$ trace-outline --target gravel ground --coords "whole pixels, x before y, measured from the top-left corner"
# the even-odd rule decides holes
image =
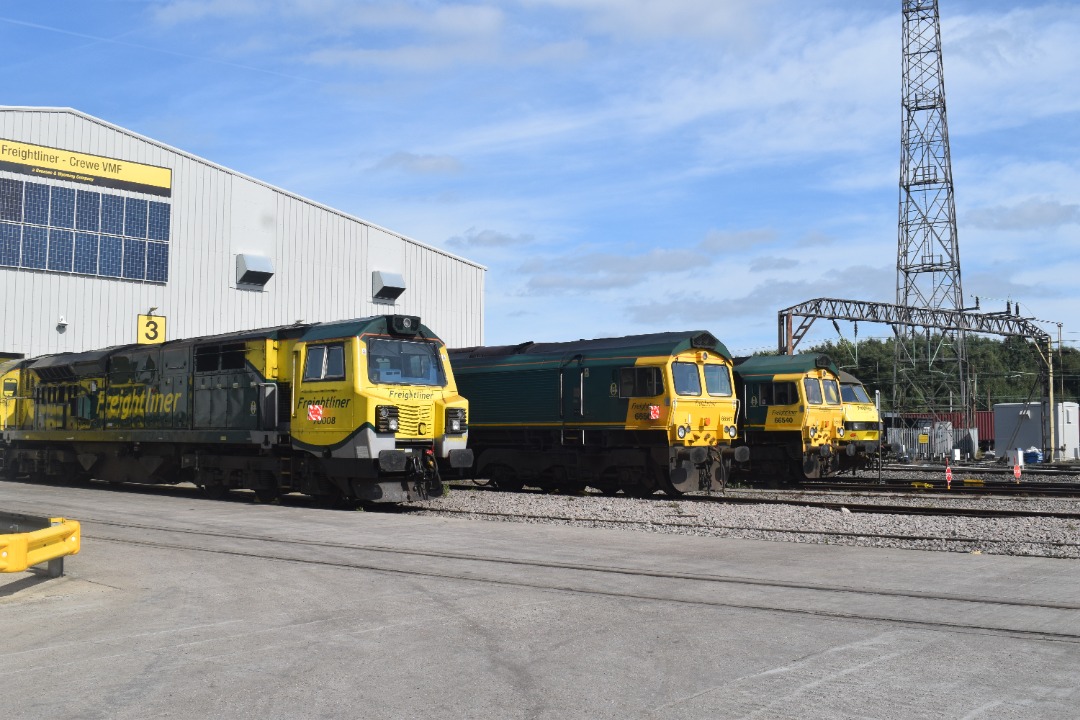
[[[1056,518],[980,518],[852,513],[841,510],[765,504],[730,504],[699,502],[689,499],[607,497],[589,493],[581,496],[535,493],[453,490],[445,497],[409,504],[414,511],[429,515],[505,521],[615,528],[662,533],[891,548],[1065,558],[1080,558],[1080,521]],[[1080,499],[1061,499],[967,496],[878,494],[833,492],[829,493],[795,493],[795,499],[817,499],[863,505],[876,504],[1025,510],[1080,513]],[[729,489],[728,496],[771,498],[792,494],[755,490]]]

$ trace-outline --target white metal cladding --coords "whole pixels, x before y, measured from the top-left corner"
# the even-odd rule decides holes
[[[175,339],[290,323],[328,321],[391,312],[391,305],[372,302],[372,270],[400,273],[408,288],[392,307],[392,312],[417,315],[452,347],[483,344],[484,267],[206,161],[71,109],[0,107],[0,138],[172,169],[169,280],[164,284],[0,267],[0,352],[34,355],[97,348],[135,342],[137,315],[153,308],[167,319],[168,338]],[[239,253],[263,254],[272,260],[276,274],[262,291],[235,286],[235,256]],[[48,180],[49,184],[88,189],[84,185]],[[67,327],[57,326],[62,315]]]

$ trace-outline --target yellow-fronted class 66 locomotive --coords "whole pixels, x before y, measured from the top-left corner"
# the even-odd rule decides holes
[[[251,489],[264,501],[292,491],[323,498],[395,502],[442,493],[440,467],[469,467],[467,400],[459,396],[443,343],[417,317],[392,315],[318,324],[301,324],[148,345],[136,345],[10,361],[0,367],[0,472],[9,477],[23,474],[157,484],[192,482],[215,497],[235,488]]]
[[[736,359],[735,376],[742,409],[739,440],[750,449],[749,462],[739,464],[735,470],[738,477],[760,482],[786,483],[829,476],[837,471],[837,444],[845,434],[837,367],[827,355],[801,354],[790,356],[759,356]]]
[[[646,495],[662,490],[670,494],[723,487],[734,451],[730,448],[736,435],[737,402],[732,384],[731,357],[725,346],[707,331],[663,333],[558,343],[526,343],[510,346],[452,349],[449,355],[462,392],[469,398],[473,415],[470,442],[477,458],[476,475],[507,489],[520,489],[523,485],[574,491],[590,486],[607,493]]]

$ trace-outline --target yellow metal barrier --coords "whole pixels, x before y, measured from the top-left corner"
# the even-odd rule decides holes
[[[46,527],[31,531],[0,535],[0,572],[20,572],[39,564],[49,562],[49,575],[55,577],[63,574],[62,557],[79,553],[81,546],[80,524],[76,521],[63,518],[38,518],[0,513],[0,520],[7,521],[6,525],[19,529],[26,526]]]

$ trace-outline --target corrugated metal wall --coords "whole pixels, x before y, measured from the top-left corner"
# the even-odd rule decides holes
[[[481,266],[272,187],[86,115],[67,109],[0,108],[0,138],[170,168],[172,175],[169,281],[163,284],[0,267],[0,351],[31,355],[96,348],[135,342],[137,315],[154,307],[167,318],[168,337],[173,339],[303,321],[328,321],[388,312],[418,315],[452,347],[483,344],[484,271]],[[270,256],[276,273],[262,291],[236,288],[235,257],[239,252]],[[407,289],[394,306],[372,302],[372,270],[402,274]],[[88,186],[51,180],[47,182],[85,190]],[[21,175],[0,172],[3,177],[29,179]],[[61,315],[68,322],[65,328],[56,327]]]

